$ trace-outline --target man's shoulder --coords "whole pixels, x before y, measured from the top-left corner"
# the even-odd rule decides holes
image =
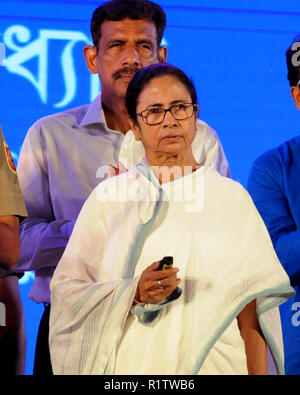
[[[254,160],[249,176],[248,183],[248,189],[252,190],[256,184],[263,184],[272,183],[272,185],[283,183],[282,176],[286,171],[290,164],[297,160],[300,155],[300,139],[297,137],[286,141],[266,151]]]
[[[278,157],[279,147],[272,147],[274,148],[269,149],[260,155],[255,159],[254,164],[261,165],[266,165],[271,161],[276,160]]]
[[[49,115],[41,118],[34,123],[31,128],[32,129],[52,128],[53,125],[70,126],[79,125],[86,114],[89,108],[90,104],[79,106],[74,108],[68,109],[64,111]]]
[[[275,147],[269,149],[259,156],[254,162],[254,166],[266,167],[266,168],[281,164],[285,162],[291,154],[291,151],[295,149],[294,146],[300,154],[300,136],[297,136],[280,144]]]

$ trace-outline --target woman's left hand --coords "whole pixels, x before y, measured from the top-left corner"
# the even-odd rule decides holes
[[[173,268],[165,270],[157,270],[161,262],[155,262],[143,271],[138,285],[136,294],[135,298],[135,302],[140,303],[154,304],[160,302],[172,294],[172,293],[182,280],[177,278],[178,268]]]

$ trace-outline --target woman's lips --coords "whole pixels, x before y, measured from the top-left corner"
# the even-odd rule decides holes
[[[164,137],[163,136],[163,140],[169,142],[176,142],[182,137],[179,135],[168,135]]]

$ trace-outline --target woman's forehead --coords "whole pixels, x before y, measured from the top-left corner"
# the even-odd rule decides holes
[[[191,99],[190,94],[187,88],[176,76],[170,75],[165,75],[153,78],[144,88],[141,93],[139,99],[139,105],[163,105],[166,103],[170,103],[181,100],[184,101]]]

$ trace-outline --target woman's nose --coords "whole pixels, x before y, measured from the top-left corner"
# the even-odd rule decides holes
[[[177,126],[178,124],[178,122],[173,115],[170,110],[170,109],[166,111],[164,121],[164,126],[169,126],[167,127],[173,126]]]

